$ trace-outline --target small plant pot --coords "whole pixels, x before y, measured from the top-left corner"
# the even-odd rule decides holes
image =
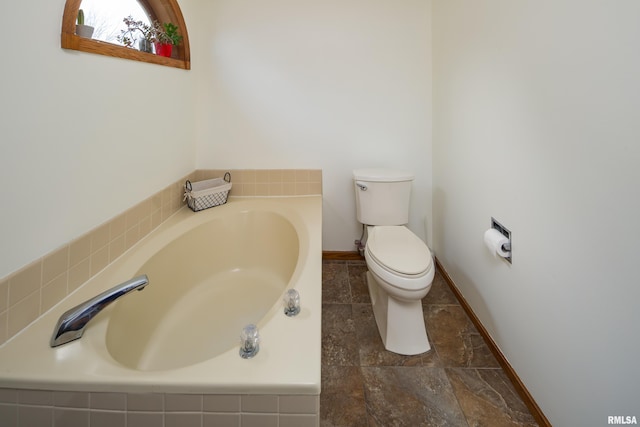
[[[76,25],[76,35],[86,38],[92,38],[92,35],[94,31],[94,27],[86,25]]]
[[[155,43],[155,50],[157,55],[165,57],[171,57],[172,53],[172,44],[160,43]]]
[[[143,52],[152,53],[152,45],[150,41],[146,39],[141,39],[138,44],[139,46],[139,50]]]

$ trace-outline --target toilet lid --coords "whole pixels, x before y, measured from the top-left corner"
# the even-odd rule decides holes
[[[424,242],[404,226],[375,226],[370,229],[367,244],[370,253],[380,265],[404,275],[418,275],[423,273],[431,267],[432,261],[430,250]]]

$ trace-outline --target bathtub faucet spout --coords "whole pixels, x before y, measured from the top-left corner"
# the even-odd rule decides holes
[[[118,285],[66,311],[59,319],[57,323],[50,341],[50,346],[55,347],[64,344],[82,337],[85,328],[89,321],[99,313],[103,309],[112,302],[124,295],[134,290],[142,290],[148,283],[148,277],[145,275],[141,275]]]

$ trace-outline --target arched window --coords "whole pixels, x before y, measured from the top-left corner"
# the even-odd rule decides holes
[[[151,63],[185,69],[190,69],[190,55],[187,29],[181,12],[176,0],[138,0],[142,8],[146,11],[150,21],[157,21],[163,23],[171,23],[177,26],[182,37],[181,43],[174,47],[172,57],[165,57],[132,49],[116,44],[90,38],[81,37],[76,34],[76,21],[82,0],[66,0],[62,23],[61,46],[63,48]]]

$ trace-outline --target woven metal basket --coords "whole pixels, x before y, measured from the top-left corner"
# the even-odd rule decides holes
[[[230,173],[226,172],[223,178],[216,178],[192,183],[188,179],[184,186],[185,191],[184,195],[184,199],[191,210],[195,212],[224,204],[227,202],[228,194],[232,186]]]

